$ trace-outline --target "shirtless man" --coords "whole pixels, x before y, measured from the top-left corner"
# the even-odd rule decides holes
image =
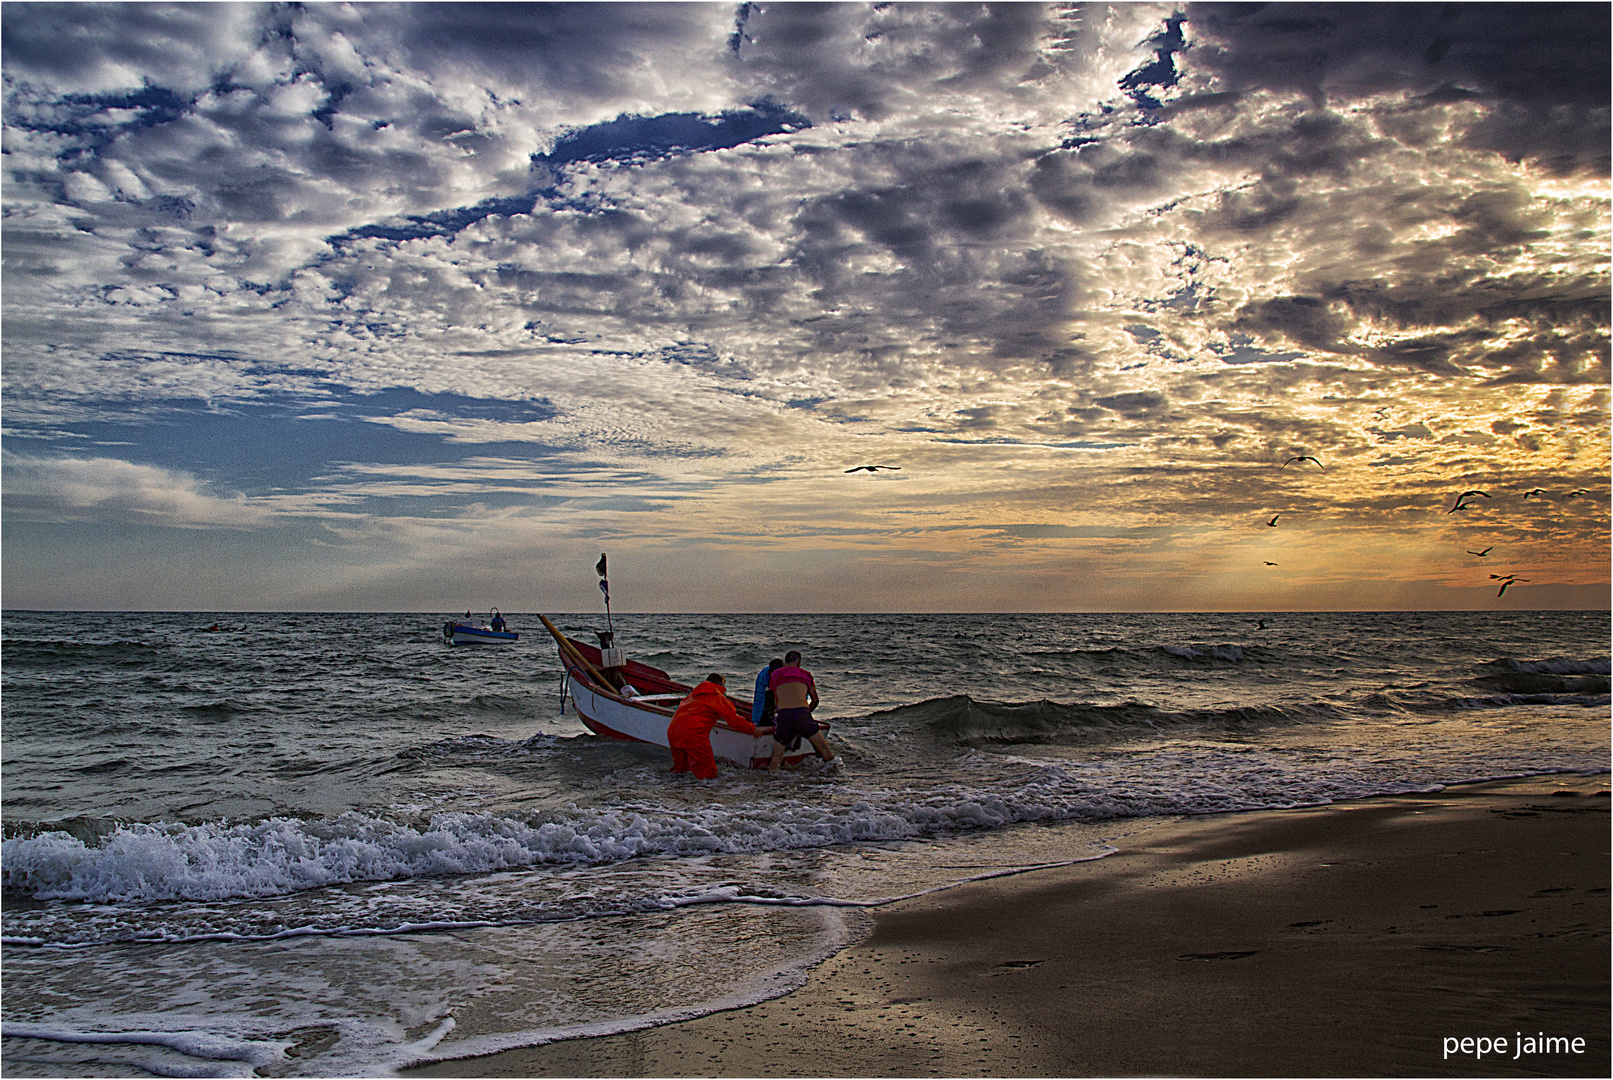
[[[811,673],[800,667],[801,653],[792,650],[786,653],[784,666],[772,672],[769,685],[774,694],[776,704],[773,751],[769,769],[770,773],[777,774],[789,744],[799,737],[807,738],[822,760],[833,763],[835,758],[811,713],[819,703],[819,697]]]

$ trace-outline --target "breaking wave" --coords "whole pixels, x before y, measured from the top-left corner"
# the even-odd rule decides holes
[[[1480,685],[1513,695],[1608,695],[1610,687],[1610,658],[1576,659],[1558,657],[1541,660],[1524,660],[1501,658],[1483,665],[1488,671],[1474,681]]]
[[[1417,690],[1371,693],[1350,701],[1321,701],[1199,709],[1169,709],[1134,701],[1116,705],[1046,701],[996,703],[959,694],[871,714],[867,722],[917,727],[946,742],[971,747],[1025,743],[1098,742],[1106,738],[1197,729],[1206,732],[1239,732],[1271,727],[1323,723],[1363,713],[1412,712],[1422,714],[1529,705],[1604,707],[1610,703],[1606,660],[1564,663],[1567,674],[1516,670],[1472,680],[1479,689],[1493,692],[1470,694]]]

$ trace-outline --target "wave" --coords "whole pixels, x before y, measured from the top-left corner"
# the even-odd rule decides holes
[[[850,806],[827,808],[816,799],[773,802],[737,813],[717,805],[685,810],[646,807],[568,808],[543,821],[525,821],[493,813],[443,812],[413,824],[354,811],[320,821],[277,816],[249,823],[128,823],[84,818],[69,831],[40,824],[10,824],[17,833],[0,844],[0,884],[8,898],[99,903],[186,901],[207,903],[279,897],[308,890],[361,883],[493,873],[550,866],[592,866],[648,857],[692,857],[810,849],[866,840],[910,839],[950,831],[1070,817],[1090,808],[1097,817],[1115,816],[1077,791],[1051,802],[1038,781],[1016,796],[960,790],[931,790],[918,805],[904,799],[878,807],[860,799]]]
[[[1314,723],[1343,715],[1335,705],[1324,703],[1285,706],[1269,705],[1216,709],[1167,710],[1138,701],[1116,705],[1068,704],[1051,701],[1004,703],[978,700],[967,695],[954,695],[873,714],[867,719],[880,725],[916,725],[956,745],[975,746],[1078,739],[1197,726],[1232,731],[1270,725]]]
[[[221,900],[244,897],[269,897],[338,884],[487,872],[566,862],[601,862],[669,851],[677,846],[641,816],[606,813],[535,825],[489,814],[440,814],[421,828],[354,812],[318,822],[277,816],[254,823],[211,822],[195,825],[166,823],[121,825],[92,844],[67,832],[51,831],[7,839],[0,848],[0,880],[6,893],[39,899],[114,902],[162,900]]]
[[[924,784],[883,792],[852,785],[837,793],[800,774],[786,780],[806,788],[758,790],[749,774],[735,775],[701,804],[656,805],[653,796],[633,804],[591,808],[566,805],[537,820],[463,810],[402,819],[355,811],[315,820],[278,815],[250,822],[131,823],[96,817],[55,824],[9,822],[0,853],[0,885],[9,899],[114,905],[186,902],[207,906],[240,900],[246,913],[210,909],[197,916],[205,926],[136,932],[185,935],[285,933],[285,910],[269,900],[309,890],[416,879],[446,879],[544,868],[577,869],[647,858],[691,859],[810,850],[860,842],[908,841],[1032,822],[1097,821],[1311,805],[1390,792],[1434,790],[1444,783],[1587,768],[1582,757],[1558,754],[1516,762],[1455,760],[1423,773],[1394,757],[1376,763],[1349,751],[1296,766],[1283,757],[1191,740],[1127,756],[1122,772],[1113,763],[1021,758],[970,750]],[[521,919],[575,918],[598,907],[629,911],[594,883],[557,909],[517,889]],[[446,910],[432,901],[406,919],[395,905],[376,908],[367,889],[352,899],[366,913],[318,931],[443,920]],[[69,945],[78,933],[24,935],[22,926],[51,923],[50,910],[26,911],[23,903],[8,915],[5,942]],[[660,763],[635,771],[631,786],[648,796],[664,773]],[[926,703],[936,720],[968,713],[968,699]],[[135,923],[113,912],[108,933],[125,940]],[[479,915],[455,902],[452,919],[462,921]],[[86,942],[107,939],[100,928],[85,925]]]
[[[1534,673],[1546,673],[1566,675],[1587,674],[1598,674],[1606,676],[1613,672],[1613,658],[1603,657],[1590,659],[1551,658],[1546,660],[1530,661],[1503,658],[1490,662],[1495,666],[1514,671]]]
[[[1504,657],[1481,666],[1490,670],[1473,682],[1508,694],[1525,695],[1608,695],[1610,688],[1610,657],[1576,659],[1561,657],[1538,660],[1521,660]]]
[[[546,750],[561,745],[565,737],[539,732],[523,740],[512,740],[498,736],[481,733],[471,733],[444,738],[399,750],[395,756],[404,762],[463,756],[474,757],[504,757]],[[582,737],[592,739],[592,735]]]
[[[251,713],[266,711],[260,707],[227,698],[219,700],[189,705],[182,705],[175,707],[174,711],[182,716],[202,720],[216,719],[223,720]]]
[[[103,1045],[164,1047],[187,1057],[210,1063],[202,1067],[182,1066],[177,1070],[158,1059],[144,1062],[145,1070],[153,1075],[198,1076],[261,1076],[260,1070],[285,1061],[284,1044],[192,1031],[168,1032],[143,1031],[87,1032],[41,1024],[7,1023],[2,1031],[6,1038],[33,1039],[83,1046]],[[237,1063],[237,1068],[220,1063]]]
[[[76,639],[35,637],[29,638],[7,636],[3,640],[3,650],[9,662],[22,662],[26,660],[45,660],[54,658],[101,663],[114,662],[126,662],[131,659],[148,660],[170,656],[172,651],[165,642],[117,637]]]
[[[1174,710],[1134,701],[1116,705],[1044,701],[996,703],[959,694],[869,714],[862,722],[879,727],[915,727],[951,744],[969,747],[1031,743],[1083,742],[1112,737],[1193,729],[1210,732],[1242,732],[1268,727],[1323,723],[1365,713],[1402,711],[1422,713],[1457,712],[1524,705],[1605,706],[1609,703],[1607,676],[1514,675],[1514,685],[1498,686],[1494,693],[1472,694],[1441,692],[1394,693],[1374,692],[1351,702],[1323,701]]]
[[[862,840],[907,839],[949,831],[1071,816],[1077,807],[1049,805],[1039,783],[1016,799],[958,791],[929,793],[921,803],[874,807],[862,802],[830,812],[814,801],[771,803],[761,811],[735,814],[713,806],[683,813],[623,808],[566,811],[547,821],[529,822],[489,813],[442,813],[417,826],[357,812],[317,821],[274,816],[254,823],[124,823],[66,831],[33,828],[0,844],[0,877],[6,895],[40,901],[74,901],[100,904],[178,901],[209,903],[280,897],[312,889],[361,883],[493,873],[556,865],[591,866],[647,857],[689,857],[817,848]]]
[[[468,710],[497,714],[504,713],[525,714],[531,711],[531,702],[512,696],[493,693],[483,693],[472,696],[465,705]]]
[[[1159,651],[1174,658],[1196,662],[1218,662],[1234,664],[1242,662],[1245,658],[1245,647],[1234,644],[1223,644],[1214,646],[1203,645],[1187,646],[1161,646]]]
[[[3,822],[3,836],[5,841],[24,839],[46,833],[61,833],[91,845],[98,844],[102,839],[131,824],[130,819],[95,815],[79,815],[53,821],[45,822],[18,819],[13,815]]]
[[[739,805],[619,805],[595,808],[568,806],[548,813],[544,820],[524,820],[491,812],[442,812],[409,821],[355,811],[316,821],[278,815],[253,822],[129,823],[85,819],[69,832],[43,825],[20,828],[0,846],[0,885],[9,897],[108,904],[172,901],[209,903],[285,896],[307,890],[374,882],[494,873],[545,867],[586,867],[650,857],[696,858],[816,849],[848,843],[911,840],[1028,822],[1085,821],[1260,807],[1330,798],[1333,791],[1294,773],[1280,789],[1241,793],[1241,777],[1249,765],[1242,753],[1230,757],[1225,783],[1198,782],[1185,793],[1170,780],[1114,791],[1106,778],[1095,788],[1084,767],[1022,762],[961,762],[956,780],[936,777],[919,790],[877,791],[855,788],[829,801],[810,773],[792,775],[789,781],[810,784],[808,791],[755,800],[752,777],[734,776],[729,794],[743,798]],[[660,763],[645,768],[638,783],[651,784],[664,775]]]
[[[1448,699],[1443,705],[1448,710],[1499,708],[1533,705],[1556,706],[1577,706],[1589,708],[1605,708],[1613,703],[1613,698],[1606,694],[1578,694],[1553,692],[1549,693],[1514,693],[1496,694],[1477,697]],[[1603,689],[1607,689],[1604,681]]]
[[[316,821],[274,817],[252,823],[121,823],[110,831],[31,829],[0,844],[0,881],[8,898],[121,905],[179,901],[212,905],[253,900],[255,914],[225,920],[234,934],[251,922],[260,936],[282,933],[280,909],[267,901],[310,890],[384,881],[439,879],[540,868],[598,866],[649,857],[697,858],[814,849],[863,841],[909,840],[1026,822],[1087,821],[1260,806],[1227,788],[1197,791],[1189,801],[1162,791],[1096,791],[1055,766],[1021,764],[1017,781],[998,789],[941,783],[917,795],[856,799],[844,805],[825,805],[816,791],[810,799],[772,801],[738,812],[715,805],[694,809],[622,808],[565,811],[535,823],[489,813],[442,813],[414,825],[356,812]],[[524,905],[524,917],[572,918],[603,902],[608,909],[632,910],[603,895],[593,895],[581,909],[572,904],[541,912]],[[8,921],[6,941],[16,944],[69,943],[61,935],[21,936],[18,927],[31,921],[23,914]],[[123,918],[114,918],[115,934],[127,934]]]
[[[1050,661],[1057,665],[1069,664],[1078,669],[1177,670],[1185,664],[1212,666],[1268,661],[1276,657],[1276,651],[1265,646],[1230,643],[1213,644],[1196,643],[1184,645],[1166,645],[1142,647],[1117,646],[1103,649],[1029,649],[1022,655],[1038,661]]]

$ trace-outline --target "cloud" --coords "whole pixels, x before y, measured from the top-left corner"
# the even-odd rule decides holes
[[[34,5],[7,13],[2,53],[8,80],[24,81],[62,93],[103,94],[139,89],[154,72],[161,72],[164,85],[183,91],[200,91],[210,84],[214,73],[251,57],[261,39],[263,10],[253,5],[230,5],[214,10],[208,5],[140,5],[116,6]]]
[[[1188,9],[1195,39],[1190,62],[1195,70],[1212,75],[1219,91],[1243,94],[1258,89],[1299,92],[1318,105],[1392,92],[1445,101],[1483,101],[1494,106],[1464,138],[1472,146],[1501,151],[1514,159],[1535,157],[1552,170],[1585,169],[1606,172],[1607,140],[1597,137],[1608,125],[1609,12],[1573,4],[1537,4],[1524,9],[1504,5],[1362,4],[1267,5],[1193,4]],[[1526,116],[1536,129],[1525,131]]]
[[[209,493],[195,476],[110,458],[43,458],[7,453],[4,458],[4,494],[7,517],[35,522],[120,522],[183,529],[253,529],[269,523],[272,514],[266,507],[241,495],[220,496]]]
[[[165,418],[202,407],[222,417],[298,400],[300,413],[366,421],[330,424],[320,445],[330,464],[285,482],[274,508],[386,515],[381,499],[435,499],[452,515],[479,495],[474,474],[407,495],[411,469],[457,467],[468,453],[543,458],[555,475],[587,472],[623,506],[649,489],[737,535],[757,489],[804,484],[837,513],[861,514],[807,478],[876,457],[906,463],[889,515],[954,512],[986,518],[1038,505],[1050,517],[1211,513],[1235,493],[1209,470],[1309,453],[1333,462],[1456,473],[1482,451],[1489,471],[1522,482],[1606,423],[1609,370],[1607,11],[1599,6],[1191,5],[515,5],[5,6],[4,351],[8,440],[95,425],[96,438],[136,441],[178,492],[271,487],[244,453],[227,468],[155,451]],[[397,469],[390,494],[352,485]],[[1283,492],[1256,482],[1236,511]],[[1349,484],[1330,473],[1312,482],[1342,500]],[[504,500],[507,477],[487,477],[481,496]],[[928,469],[955,487],[915,490]],[[683,538],[688,518],[653,524]]]

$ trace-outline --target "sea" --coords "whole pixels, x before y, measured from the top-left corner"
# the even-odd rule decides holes
[[[555,644],[535,614],[508,614],[518,644],[454,647],[443,640],[444,613],[6,613],[0,614],[3,814],[0,1055],[7,1076],[355,1076],[578,1036],[637,1030],[773,998],[801,985],[812,967],[866,935],[881,905],[967,882],[1106,856],[1130,833],[1165,818],[1299,807],[1511,777],[1610,771],[1608,612],[788,615],[613,614],[607,621],[627,655],[692,684],[715,670],[740,695],[770,658],[798,648],[815,676],[838,768],[811,761],[776,777],[727,765],[713,782],[670,773],[665,749],[593,736],[564,699]],[[608,625],[604,612],[554,616],[563,631],[585,640]]]

